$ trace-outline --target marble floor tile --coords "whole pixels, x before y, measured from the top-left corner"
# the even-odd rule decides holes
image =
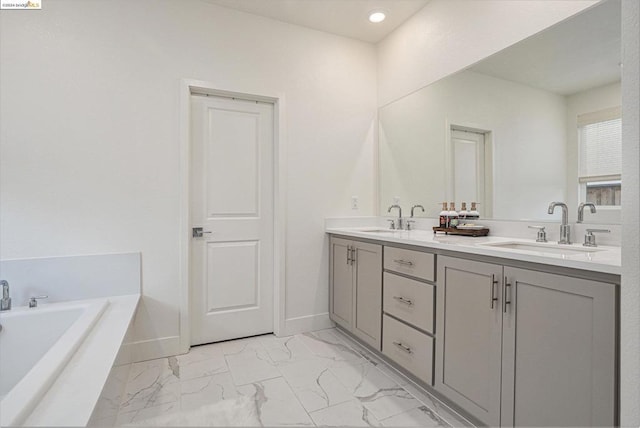
[[[178,355],[177,359],[179,367],[179,377],[181,380],[185,380],[208,376],[229,371],[229,369],[224,355],[220,351],[220,355],[212,356],[211,358],[194,360],[182,359]]]
[[[336,361],[345,361],[362,360],[361,355],[343,342],[334,334],[332,330],[322,330],[317,332],[305,333],[298,336],[314,355],[321,358],[330,359]]]
[[[210,344],[194,346],[189,349],[188,353],[176,356],[180,364],[185,364],[219,357],[220,356],[224,356],[223,347],[223,343],[213,343]]]
[[[371,415],[368,409],[367,409],[357,402],[352,400],[344,403],[329,407],[310,413],[312,419],[316,426],[341,427],[377,427],[382,426],[375,416]]]
[[[379,420],[405,412],[411,409],[419,407],[421,403],[394,381],[379,370],[372,364],[367,362],[360,365],[348,365],[334,366],[330,369],[354,397]]]
[[[251,414],[255,409],[264,426],[310,426],[314,425],[337,426],[384,426],[469,427],[474,426],[418,385],[386,363],[383,359],[347,335],[335,329],[329,329],[280,338],[267,335],[194,347],[187,354],[132,364],[117,416],[116,425],[137,424],[151,418],[178,412],[182,415],[216,404],[250,399],[247,404]],[[111,423],[104,413],[95,417],[93,423]]]
[[[262,426],[314,426],[313,422],[307,413],[297,399],[291,388],[283,378],[277,378],[242,386],[238,388],[238,392],[243,395],[251,397],[255,403],[259,420]]]
[[[474,427],[474,425],[463,417],[422,388],[417,386],[412,381],[402,387],[417,399],[429,409],[433,411],[436,415],[444,420],[446,424],[456,427]]]
[[[234,381],[235,385],[245,385],[282,376],[275,364],[270,358],[266,350],[261,347],[259,348],[246,348],[236,353],[226,355],[226,360]]]
[[[169,403],[158,406],[150,407],[138,410],[119,413],[116,422],[116,426],[120,426],[139,423],[147,419],[158,416],[170,413],[176,413],[181,411],[180,403],[178,401]]]
[[[382,421],[383,426],[390,427],[438,427],[449,428],[451,427],[447,422],[426,406],[420,406],[420,407],[412,409],[408,411],[388,418],[383,420]]]
[[[301,360],[296,362],[284,364],[279,366],[280,371],[295,393],[304,407],[309,412],[314,411],[353,399],[352,395],[338,380],[328,367],[329,361],[322,359],[314,359],[310,360]]]
[[[99,399],[94,408],[92,415],[92,419],[103,419],[115,417],[119,411],[120,405],[123,397],[123,393],[129,379],[130,365],[126,365],[116,366],[112,368],[103,389]]]
[[[202,406],[237,397],[238,395],[237,391],[230,373],[225,373],[217,374],[212,376],[202,377],[181,381],[181,407],[183,411],[188,410],[195,409]]]
[[[291,336],[279,338],[273,335],[260,336],[260,342],[273,362],[277,365],[289,363],[305,359],[309,359],[315,357],[311,351],[298,336]]]
[[[239,354],[245,352],[249,352],[258,349],[264,350],[261,340],[264,336],[255,336],[251,337],[223,342],[218,343],[222,348],[224,355],[232,355]],[[266,336],[274,336],[272,335],[263,335]]]
[[[175,357],[170,357],[133,364],[130,370],[129,379],[126,386],[123,400],[120,406],[120,412],[134,411],[150,407],[177,402],[179,406],[180,392],[180,385],[178,376],[177,361]]]

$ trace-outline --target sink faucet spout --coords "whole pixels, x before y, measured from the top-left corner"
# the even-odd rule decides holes
[[[551,202],[548,208],[548,214],[553,214],[556,206],[561,207],[562,211],[562,222],[560,228],[560,240],[557,242],[560,244],[571,244],[570,233],[570,227],[568,224],[568,209],[566,204],[561,202]]]
[[[402,210],[400,206],[397,204],[392,204],[388,209],[388,213],[390,213],[392,209],[396,208],[397,210],[398,208],[398,216],[396,228],[402,231],[403,227]]]
[[[2,287],[2,298],[0,301],[0,311],[6,311],[11,309],[11,300],[9,292],[9,283],[5,280],[0,280],[0,284]]]

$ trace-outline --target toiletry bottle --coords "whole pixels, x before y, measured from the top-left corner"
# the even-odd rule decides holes
[[[455,209],[455,204],[454,202],[450,202],[449,211],[449,227],[453,228],[457,227],[458,223],[459,223],[458,214],[456,210]]]
[[[476,205],[479,205],[479,203],[473,202],[471,202],[471,208],[467,215],[467,219],[470,220],[475,220],[480,218],[480,215],[476,207]]]
[[[468,212],[466,208],[466,202],[462,202],[461,205],[461,209],[458,214],[459,220],[459,224],[464,224],[466,221],[468,214]]]
[[[444,228],[445,228],[449,227],[448,220],[449,216],[449,212],[447,209],[447,204],[448,203],[444,202],[442,203],[443,207],[442,210],[439,215],[439,227]]]

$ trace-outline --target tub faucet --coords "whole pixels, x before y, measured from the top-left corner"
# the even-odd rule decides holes
[[[561,202],[551,202],[548,208],[548,214],[553,214],[554,210],[556,206],[560,206],[562,209],[562,222],[560,228],[560,239],[557,244],[571,244],[570,233],[570,227],[568,224],[568,209],[566,204]]]
[[[397,204],[393,204],[395,205],[391,205],[388,209],[388,213],[390,213],[393,208],[397,208],[398,210],[398,217],[396,227],[396,229],[401,230],[403,230],[403,226],[402,211],[401,207]]]
[[[11,309],[11,300],[9,292],[9,283],[5,280],[0,280],[0,284],[2,287],[2,298],[0,301],[0,311],[6,311]]]
[[[578,209],[578,216],[577,223],[582,223],[584,218],[584,208],[588,206],[589,208],[590,206],[590,212],[593,214],[597,213],[596,212],[596,206],[592,203],[580,203]]]

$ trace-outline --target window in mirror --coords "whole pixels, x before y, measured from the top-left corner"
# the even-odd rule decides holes
[[[621,198],[621,109],[617,107],[578,116],[579,152],[579,177],[581,201],[593,203],[598,206],[620,206]]]

